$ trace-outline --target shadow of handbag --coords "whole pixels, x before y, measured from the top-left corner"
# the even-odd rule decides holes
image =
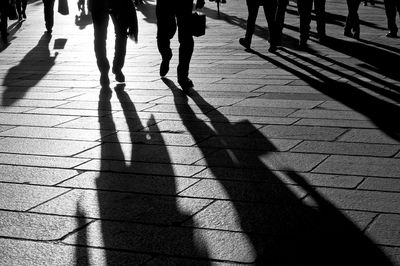
[[[69,13],[68,0],[59,0],[58,3],[58,12],[63,15],[68,15]]]
[[[202,13],[197,11],[193,11],[191,17],[192,35],[196,37],[199,37],[205,35],[206,25],[206,15]]]

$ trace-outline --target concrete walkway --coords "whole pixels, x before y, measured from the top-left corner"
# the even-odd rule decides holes
[[[303,265],[400,265],[400,70],[400,39],[387,39],[386,20],[382,0],[371,6],[360,6],[361,40],[343,37],[343,28],[347,10],[344,0],[327,0],[329,40],[322,45],[312,36],[307,51],[298,50],[298,18],[296,4],[291,2],[288,10],[282,48],[275,54],[268,53],[266,22],[261,9],[251,51],[247,51],[237,43],[244,34],[247,14],[244,0],[231,0],[222,6],[218,17],[215,2],[206,2],[207,34],[196,39],[190,75],[196,85],[187,98],[176,83],[177,37],[172,42],[175,55],[168,78],[162,81],[158,75],[160,59],[156,45],[155,2],[149,1],[139,8],[139,43],[129,42],[125,68],[126,88],[112,84],[112,91],[101,91],[93,47],[93,27],[89,16],[79,15],[75,1],[70,0],[70,16],[55,15],[55,24],[51,38],[45,34],[42,0],[29,2],[27,10],[28,19],[22,23],[10,21],[10,45],[0,49],[0,265]],[[111,22],[108,44],[109,58],[113,55],[113,30]],[[315,33],[315,20],[310,29]]]

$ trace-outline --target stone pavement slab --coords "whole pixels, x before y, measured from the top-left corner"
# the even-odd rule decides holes
[[[400,78],[393,65],[400,60],[400,39],[385,37],[387,27],[383,0],[376,1],[374,5],[360,6],[361,36],[359,40],[342,36],[348,8],[344,0],[331,0],[326,3],[328,40],[322,43],[318,40],[314,15],[310,25],[311,34],[306,51],[298,48],[299,18],[296,1],[290,1],[286,14],[281,46],[276,53],[268,53],[268,30],[263,12],[259,10],[251,48],[246,50],[237,41],[245,34],[247,15],[246,0],[230,0],[220,6],[219,15],[215,1],[208,1],[202,10],[207,16],[206,34],[196,39],[189,74],[195,86],[188,94],[183,93],[176,80],[177,74],[179,42],[176,35],[171,41],[173,56],[166,80],[159,77],[160,55],[157,48],[155,6],[157,0],[149,0],[137,7],[139,30],[139,43],[128,40],[124,72],[126,80],[124,87],[116,83],[110,72],[111,90],[101,90],[93,45],[93,26],[90,15],[78,11],[75,0],[69,0],[70,15],[63,16],[58,13],[56,0],[54,29],[51,36],[45,33],[42,1],[29,0],[27,10],[27,20],[9,22],[9,46],[0,45],[0,265],[283,265],[359,265],[400,266],[400,127],[397,121],[400,114]],[[110,19],[106,53],[111,63],[114,50],[114,30]]]

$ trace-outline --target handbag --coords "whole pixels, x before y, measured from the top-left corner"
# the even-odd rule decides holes
[[[15,1],[10,1],[12,2],[8,5],[7,14],[9,19],[12,20],[17,20],[19,17],[17,10],[16,4]]]
[[[63,15],[68,15],[69,13],[68,0],[59,0],[58,5],[58,12]]]
[[[196,37],[199,37],[205,35],[206,25],[206,15],[202,13],[197,11],[193,11],[191,17],[192,35]]]

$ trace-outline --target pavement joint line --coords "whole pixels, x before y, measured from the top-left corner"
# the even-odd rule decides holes
[[[60,194],[51,198],[40,203],[32,207],[25,210],[27,212],[28,212],[33,209],[45,204],[53,200],[54,199],[55,199],[68,193],[72,191],[74,189],[69,190],[64,192],[63,192]],[[53,186],[52,186],[53,188],[55,187]]]

